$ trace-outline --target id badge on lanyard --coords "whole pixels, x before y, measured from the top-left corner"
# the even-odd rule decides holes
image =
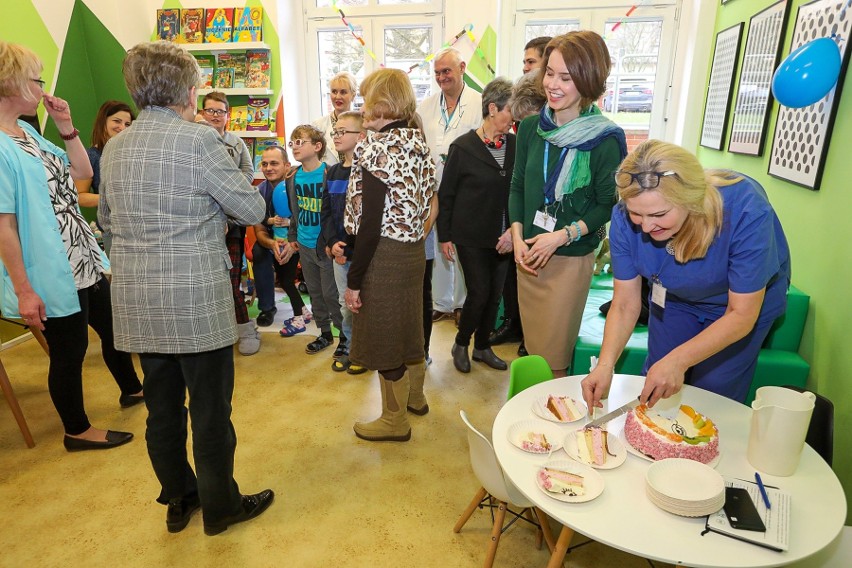
[[[656,274],[651,277],[651,302],[663,309],[665,308],[665,303],[667,290],[662,284],[658,276]]]
[[[555,230],[556,222],[556,216],[548,213],[547,208],[550,205],[545,197],[545,202],[543,210],[536,211],[533,222],[534,226],[541,228],[550,233],[551,233]],[[543,169],[543,177],[546,185],[548,175],[549,150],[550,144],[546,142],[544,150]],[[567,151],[567,147],[562,150],[563,156]]]

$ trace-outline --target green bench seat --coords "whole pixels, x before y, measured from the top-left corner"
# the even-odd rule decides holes
[[[790,385],[805,387],[810,368],[810,364],[797,354],[808,312],[809,296],[791,285],[787,295],[787,312],[777,319],[759,354],[757,366],[746,404],[751,404],[757,389],[762,386],[773,386]],[[612,299],[612,289],[601,279],[595,282],[590,290],[572,360],[571,374],[587,374],[590,368],[590,358],[599,356],[605,323],[605,319],[599,310],[600,305]],[[615,366],[616,373],[640,375],[647,355],[648,327],[638,325],[629,339],[624,351]]]

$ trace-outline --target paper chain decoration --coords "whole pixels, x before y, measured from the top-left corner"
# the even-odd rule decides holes
[[[477,43],[476,38],[472,32],[473,24],[468,24],[449,41],[444,43],[441,47],[441,49],[452,46],[458,42],[463,36],[467,37],[475,47],[475,54],[480,57],[489,71],[496,76],[496,72]],[[337,11],[343,23],[349,30],[352,36],[358,41],[361,46],[363,51],[376,61],[384,68],[384,63],[380,62],[373,51],[367,46],[362,36],[358,34],[353,24],[349,22],[345,14],[338,6],[336,0],[332,0],[332,8]],[[428,65],[434,58],[437,52],[433,52],[427,56],[424,60],[409,67],[407,71],[409,74],[414,70]]]
[[[475,53],[483,62],[488,70],[496,77],[496,72],[494,68],[489,62],[472,32],[473,24],[468,24],[449,41],[444,43],[441,47],[441,49],[452,46],[459,41],[462,36],[466,36],[475,47]],[[337,11],[343,23],[349,30],[353,37],[358,41],[362,48],[371,58],[379,63],[381,67],[385,66],[383,62],[379,62],[375,54],[366,44],[362,36],[358,34],[353,24],[349,22],[345,14],[337,4],[337,0],[332,0],[332,8]],[[637,8],[647,3],[650,0],[642,0],[637,4],[631,6],[624,16],[612,26],[611,33],[616,31],[633,13]],[[422,61],[409,67],[407,71],[409,74],[414,70],[428,65],[434,58],[437,52],[433,52]],[[844,13],[851,3],[852,5],[852,0],[848,0],[847,4],[843,9]]]

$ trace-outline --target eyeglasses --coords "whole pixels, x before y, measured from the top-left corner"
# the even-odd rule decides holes
[[[661,178],[665,177],[674,176],[680,179],[677,173],[673,171],[655,172],[657,171],[648,171],[635,173],[619,170],[615,174],[615,184],[620,188],[628,188],[635,180],[642,189],[653,189],[658,188]]]
[[[40,79],[29,79],[32,81],[38,84],[42,90],[45,88],[46,83],[44,80]]]
[[[310,140],[301,139],[297,139],[288,142],[288,147],[291,148],[299,148],[303,145],[308,144],[312,144],[314,143]]]
[[[360,134],[360,131],[354,131],[342,129],[337,129],[332,131],[332,137],[335,138],[343,137],[345,134],[349,133],[356,134]]]
[[[223,116],[227,114],[228,112],[227,110],[223,110],[208,108],[206,108],[202,110],[204,114],[210,116]]]

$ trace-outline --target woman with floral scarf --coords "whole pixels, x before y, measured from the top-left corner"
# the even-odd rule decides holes
[[[611,65],[609,52],[601,36],[591,31],[578,31],[555,37],[546,47],[540,77],[547,103],[539,113],[522,121],[517,134],[517,149],[509,202],[515,261],[518,268],[518,292],[521,316],[528,353],[544,356],[556,376],[564,376],[570,363],[591,281],[595,250],[599,242],[598,231],[609,221],[615,198],[614,172],[627,152],[625,135],[622,129],[605,117],[594,103],[604,92]]]

